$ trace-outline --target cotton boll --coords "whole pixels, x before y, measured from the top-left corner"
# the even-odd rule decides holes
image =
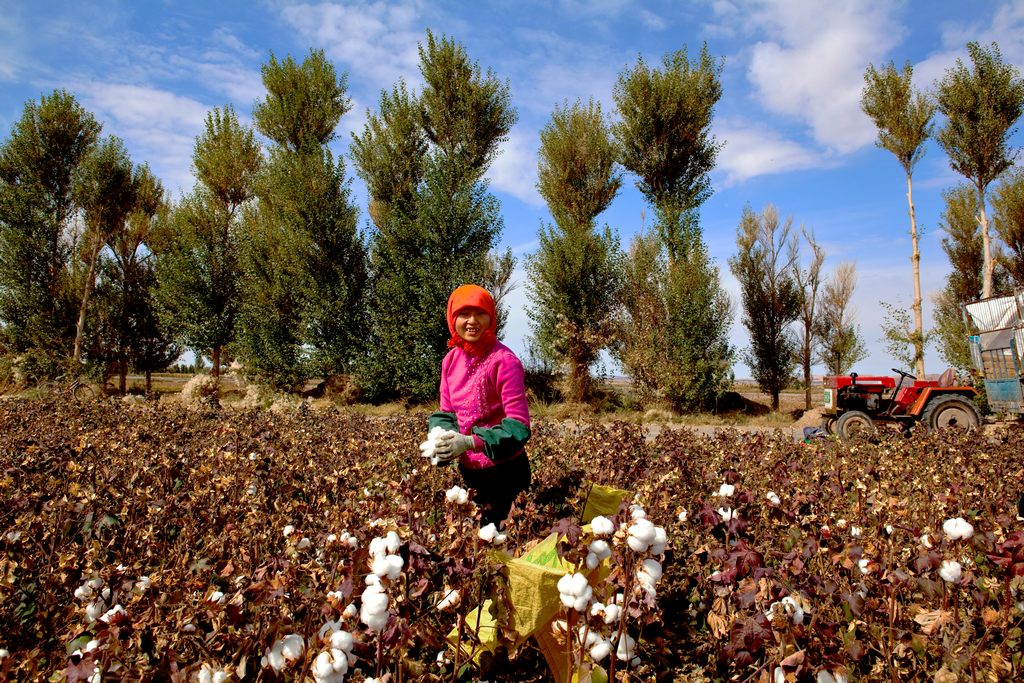
[[[633,658],[635,653],[635,640],[627,634],[623,634],[620,639],[618,645],[616,655],[619,660],[625,662]]]
[[[972,537],[974,531],[973,526],[961,517],[945,520],[943,526],[943,530],[947,536],[952,540],[966,540]]]
[[[601,639],[589,649],[590,658],[595,662],[600,662],[609,655],[611,648],[611,642]]]
[[[504,533],[498,533],[493,540],[496,545],[502,545],[506,543],[509,537]]]
[[[220,591],[215,591],[207,597],[206,602],[213,604],[223,605],[226,601],[226,597],[224,593]]]
[[[775,492],[769,491],[766,495],[767,500],[769,501],[771,505],[778,507],[781,503],[781,499]]]
[[[651,553],[655,555],[660,555],[664,552],[667,541],[667,535],[663,527],[655,527],[655,537],[650,549]]]
[[[283,536],[286,538],[292,535],[295,529],[294,525],[288,524],[283,529]]]
[[[436,606],[438,610],[444,611],[458,606],[461,600],[461,592],[457,589],[449,589],[445,594],[438,602]]]
[[[387,554],[386,539],[382,537],[376,537],[371,540],[369,547],[369,553],[371,557],[379,557]]]
[[[773,683],[785,683],[785,674],[784,670],[780,667],[775,667],[773,674]]]
[[[939,572],[940,577],[945,581],[949,583],[955,583],[959,581],[962,575],[962,567],[959,563],[953,560],[943,560],[940,565]]]
[[[591,570],[595,569],[600,563],[600,560],[597,555],[589,551],[585,559],[585,564],[588,569]]]
[[[629,528],[628,531],[629,538],[627,541],[630,547],[637,552],[644,552],[655,540],[655,528],[653,524],[645,518],[637,519]],[[636,539],[634,543],[633,539]]]
[[[305,646],[304,639],[299,634],[288,634],[282,641],[282,653],[287,660],[292,661],[299,659],[302,655]]]
[[[722,519],[725,524],[729,522],[736,517],[735,511],[728,507],[718,508],[717,512]]]
[[[827,670],[823,669],[819,670],[816,676],[816,683],[836,683],[836,678]]]
[[[604,607],[604,620],[605,624],[610,624],[617,623],[620,619],[622,612],[621,606],[614,604],[610,604]]]
[[[734,485],[726,483],[723,483],[720,487],[716,495],[723,497],[730,497],[734,495],[735,489]]]
[[[337,630],[331,635],[330,644],[332,649],[342,651],[346,653],[350,653],[354,644],[354,639],[351,633],[343,630]]]
[[[591,530],[594,535],[598,537],[604,536],[608,536],[614,533],[615,529],[614,523],[606,517],[598,515],[591,520]]]
[[[140,576],[133,588],[136,592],[141,593],[146,591],[152,586],[152,582],[149,576]]]
[[[307,537],[303,537],[297,545],[298,550],[302,550],[307,549],[311,544],[311,540]]]
[[[93,601],[86,606],[85,611],[86,620],[90,623],[96,622],[104,612],[105,605],[100,601]]]
[[[609,558],[612,553],[611,549],[607,541],[600,539],[594,541],[589,545],[588,550],[592,554],[596,555],[599,560],[603,560]]]
[[[657,560],[651,559],[645,559],[642,563],[640,571],[641,571],[649,575],[656,581],[660,580],[663,574],[663,569],[661,564]]]
[[[631,518],[635,521],[641,519],[645,519],[647,515],[644,509],[640,505],[634,504],[630,506],[630,510]]]
[[[398,534],[394,530],[388,531],[385,537],[385,542],[388,553],[393,554],[397,553],[401,545],[401,540]]]
[[[679,513],[677,518],[680,523],[685,523],[688,518],[688,514],[687,510],[683,509]]]
[[[851,526],[850,533],[852,538],[860,538],[862,535],[862,531],[861,527],[855,526]],[[824,672],[827,673],[829,672]]]
[[[480,539],[488,543],[493,541],[497,533],[496,527],[494,523],[490,523],[479,529],[478,535]]]
[[[269,665],[275,672],[279,672],[284,669],[286,662],[283,653],[283,641],[277,640],[267,652],[262,659],[262,665],[265,669]]]

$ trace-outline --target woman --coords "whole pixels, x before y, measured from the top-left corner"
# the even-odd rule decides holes
[[[475,502],[482,507],[482,522],[500,524],[507,516],[515,498],[529,487],[531,480],[530,466],[524,447],[530,435],[530,423],[522,364],[516,355],[496,338],[496,312],[493,297],[478,285],[463,285],[452,292],[447,305],[447,319],[451,338],[448,343],[450,350],[442,362],[439,411],[429,417],[428,430],[439,426],[449,431],[437,439],[434,454],[440,465],[457,459],[460,471],[467,486],[476,490]]]

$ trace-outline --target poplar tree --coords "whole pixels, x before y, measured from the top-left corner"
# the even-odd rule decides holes
[[[805,410],[810,410],[812,406],[811,391],[811,369],[815,359],[815,350],[817,343],[817,322],[819,314],[819,292],[822,282],[821,270],[825,257],[824,251],[816,241],[812,232],[804,230],[803,235],[810,249],[810,259],[805,268],[796,263],[793,270],[796,286],[800,294],[800,309],[798,319],[798,360],[803,372],[803,383],[805,391]]]
[[[81,361],[89,301],[95,285],[97,270],[100,265],[100,253],[114,233],[121,228],[136,205],[137,182],[133,172],[133,166],[123,142],[118,138],[111,136],[101,141],[84,162],[82,172],[75,186],[75,195],[84,212],[85,228],[79,247],[79,256],[85,270],[79,293],[78,317],[72,356],[75,362]]]
[[[652,243],[638,240],[631,246],[627,260],[639,259],[626,267],[632,274],[626,281],[639,289],[625,292],[622,335],[617,354],[630,376],[655,383],[651,388],[679,409],[702,409],[711,407],[728,386],[733,352],[727,341],[733,308],[720,286],[718,269],[709,261],[699,222],[699,208],[712,192],[709,175],[721,146],[709,132],[714,108],[721,96],[721,64],[714,61],[704,45],[698,58],[689,60],[685,48],[664,57],[660,68],[650,68],[641,57],[632,68],[620,74],[613,91],[620,120],[613,128],[623,166],[637,177],[636,185],[653,208],[656,219],[652,231],[659,252],[651,253]],[[652,334],[643,334],[645,317],[656,316],[660,327]]]
[[[983,285],[983,273],[984,263],[981,230],[977,220],[978,212],[977,194],[971,186],[961,185],[943,193],[945,207],[939,223],[945,235],[940,243],[951,267],[943,288],[934,298],[933,322],[939,353],[947,363],[963,371],[968,370],[972,366],[968,341],[961,308],[963,304],[976,300],[980,297]]]
[[[856,285],[856,270],[854,262],[845,262],[837,265],[823,288],[820,312],[817,318],[817,358],[823,364],[830,375],[846,375],[860,361],[867,357],[867,350],[855,321],[855,314],[851,304]]]
[[[288,387],[314,374],[323,377],[349,371],[362,352],[365,336],[366,257],[342,157],[335,160],[329,146],[341,117],[350,109],[345,75],[339,76],[321,50],[312,50],[300,65],[289,56],[279,62],[274,55],[261,69],[267,96],[253,108],[255,126],[274,143],[257,182],[258,212],[250,216],[248,232],[242,246],[242,308],[239,352],[248,372],[274,386]]]
[[[924,339],[920,277],[920,254],[918,232],[913,200],[912,172],[914,167],[924,154],[924,144],[932,133],[935,104],[922,94],[914,90],[912,84],[912,67],[908,62],[900,73],[891,62],[880,71],[871,64],[865,74],[866,85],[862,94],[861,107],[872,119],[878,129],[877,145],[893,153],[905,171],[912,251],[911,257],[914,293],[912,308],[914,318],[915,344],[922,345]],[[915,353],[917,360],[917,376],[924,377],[924,349],[919,347]]]
[[[971,65],[969,69],[959,58],[938,84],[938,108],[946,118],[946,124],[938,135],[938,141],[949,157],[951,168],[972,182],[977,196],[983,255],[982,298],[992,296],[994,292],[995,261],[986,210],[985,195],[987,187],[1013,164],[1016,153],[1008,146],[1016,123],[1024,110],[1024,84],[1017,69],[1003,61],[998,45],[994,43],[987,50],[975,41],[967,44]]]
[[[993,203],[993,223],[1006,251],[1000,254],[997,260],[1002,269],[1012,281],[1012,287],[1024,288],[1024,170],[1019,170],[1008,175],[994,190]]]
[[[778,411],[780,393],[791,380],[797,354],[797,344],[788,326],[800,316],[802,294],[795,275],[798,257],[796,240],[790,237],[792,222],[790,217],[780,226],[777,210],[769,204],[758,216],[748,206],[744,209],[737,235],[738,254],[730,260],[730,268],[740,284],[744,314],[742,320],[750,335],[751,347],[744,356],[760,389],[771,396],[771,410]]]
[[[452,289],[467,282],[484,282],[485,275],[503,272],[492,267],[511,256],[498,257],[490,253],[503,228],[497,200],[490,194],[484,177],[516,119],[507,84],[471,60],[463,47],[450,38],[436,38],[431,32],[419,46],[420,68],[425,87],[420,95],[409,94],[403,82],[382,93],[378,113],[371,113],[362,134],[353,138],[352,153],[358,174],[368,185],[373,229],[369,238],[371,283],[370,314],[371,341],[359,380],[370,397],[377,399],[402,397],[420,401],[436,398],[438,375],[450,335],[445,318],[446,301]]]
[[[261,152],[252,130],[241,125],[233,109],[228,105],[222,109],[216,108],[207,114],[203,131],[196,139],[193,154],[193,167],[197,182],[191,193],[182,199],[150,239],[156,253],[156,301],[163,326],[198,355],[208,355],[212,360],[212,374],[219,378],[224,349],[235,341],[240,303],[240,243],[242,239],[244,209],[254,195],[256,177],[261,164]]]
[[[84,161],[96,144],[102,126],[67,91],[57,90],[37,101],[26,102],[21,117],[13,125],[9,136],[0,147],[0,326],[12,349],[19,353],[33,348],[42,349],[55,357],[67,357],[71,354],[77,300],[71,281],[71,261],[75,248],[75,216],[78,208],[72,191]]]
[[[530,275],[531,321],[535,343],[543,356],[569,368],[569,397],[578,403],[588,399],[591,392],[590,368],[610,341],[618,287],[618,241],[609,228],[600,233],[595,232],[596,217],[612,202],[621,185],[621,176],[615,171],[616,151],[598,104],[591,100],[586,107],[578,102],[571,106],[556,107],[549,122],[541,131],[537,186],[556,224],[540,229],[538,251],[528,260],[527,269]]]

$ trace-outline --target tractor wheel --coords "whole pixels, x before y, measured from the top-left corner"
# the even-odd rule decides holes
[[[860,411],[847,411],[838,417],[835,424],[835,433],[839,435],[843,442],[849,443],[855,441],[868,439],[876,434],[876,428],[869,415]]]
[[[836,425],[837,419],[835,416],[827,415],[822,420],[821,424],[821,428],[830,435],[836,435]]]
[[[960,395],[949,394],[935,398],[928,403],[922,414],[922,421],[930,430],[955,429],[966,431],[977,429],[980,423],[980,415],[972,402]]]

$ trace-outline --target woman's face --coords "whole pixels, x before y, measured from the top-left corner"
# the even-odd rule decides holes
[[[475,342],[480,340],[484,332],[489,328],[491,321],[491,316],[481,309],[473,307],[468,307],[460,310],[455,317],[455,331],[462,339],[468,342]]]

